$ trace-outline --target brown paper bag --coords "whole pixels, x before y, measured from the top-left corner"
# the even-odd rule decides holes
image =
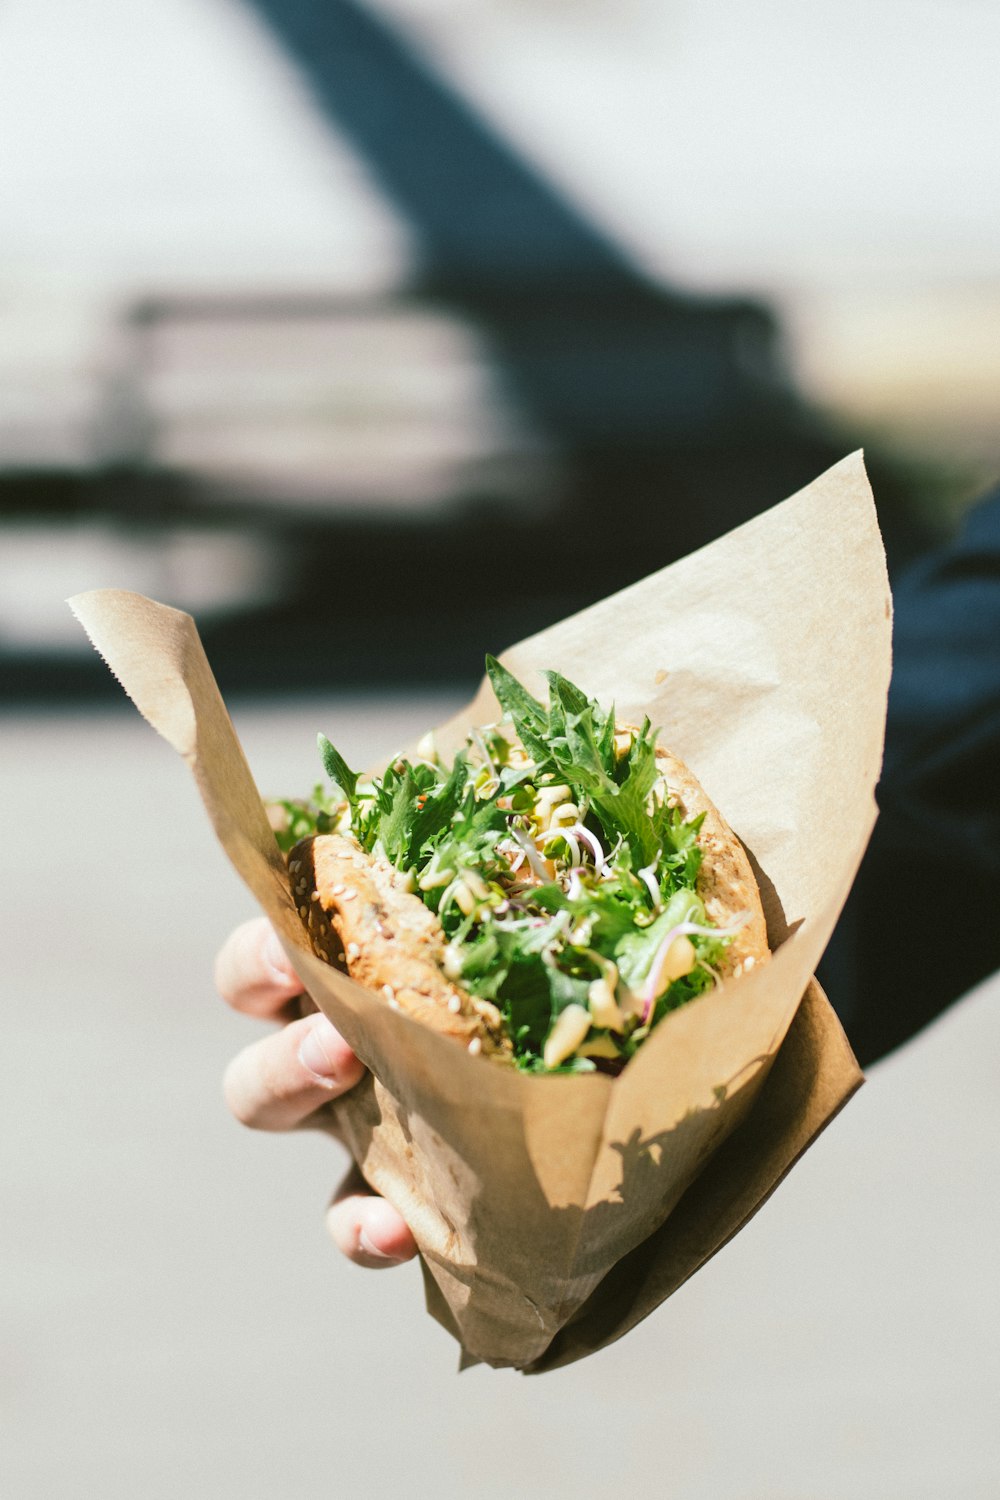
[[[764,895],[773,960],[666,1016],[620,1077],[526,1075],[497,1066],[416,1024],[311,955],[289,896],[283,861],[190,617],[138,596],[101,590],[70,601],[89,635],[142,713],[188,761],[222,845],[278,931],[304,983],[370,1069],[370,1077],[335,1107],[367,1181],[403,1213],[420,1246],[429,1309],[460,1341],[464,1359],[539,1371],[570,1362],[618,1338],[654,1308],[741,1227],[862,1079],[834,1015],[811,975],[833,929],[873,826],[890,663],[890,598],[874,508],[860,455],[854,454],[796,495],[711,545],[511,649],[502,659],[534,692],[545,691],[537,672],[554,667],[630,721],[648,713],[663,742],[688,763],[751,853]],[[498,708],[486,683],[468,708],[437,733],[443,751],[459,746],[470,726],[497,719]]]

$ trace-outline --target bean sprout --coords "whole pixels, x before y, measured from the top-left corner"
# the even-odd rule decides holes
[[[510,833],[523,852],[534,874],[545,883],[549,880],[549,873],[542,861],[534,845],[522,831],[512,827]]]
[[[499,781],[499,773],[491,755],[479,731],[473,728],[472,737],[476,746],[490,770],[493,779]]]
[[[644,983],[637,992],[637,997],[644,1005],[642,1018],[644,1022],[649,1019],[657,997],[661,966],[671,945],[678,937],[698,935],[717,938],[731,937],[744,926],[751,916],[751,912],[742,912],[727,927],[712,927],[688,921],[677,924],[668,932],[660,942]]]
[[[608,863],[602,845],[595,835],[580,823],[575,823],[570,831],[579,839],[582,839],[589,847],[594,857],[595,867],[602,876],[608,874]]]
[[[656,859],[649,865],[637,871],[638,878],[642,880],[648,890],[655,910],[660,911],[663,905],[660,889],[655,879],[655,870],[659,860],[659,852]]]

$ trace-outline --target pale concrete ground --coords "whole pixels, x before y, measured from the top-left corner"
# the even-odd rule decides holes
[[[996,1141],[1000,1127],[1000,985],[993,981],[883,1066],[740,1237],[630,1337],[590,1361],[536,1380],[479,1369],[457,1376],[454,1344],[424,1313],[416,1267],[378,1275],[351,1269],[326,1244],[320,1214],[343,1161],[326,1139],[252,1137],[227,1119],[217,1085],[224,1062],[256,1029],[213,999],[208,966],[220,936],[252,908],[215,846],[183,766],[136,716],[14,716],[0,722],[5,837],[1,862],[8,964],[2,1057],[2,1208],[0,1493],[15,1500],[329,1500],[329,1496],[596,1497],[640,1493],[709,1500],[992,1500],[1000,1474],[996,1400],[1000,1370],[1000,1301],[996,1293]],[[340,699],[235,714],[262,788],[297,791],[314,778],[313,732],[321,726],[354,758],[393,748],[458,704],[430,696],[374,704]]]

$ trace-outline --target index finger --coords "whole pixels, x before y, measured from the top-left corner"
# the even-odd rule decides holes
[[[292,968],[278,938],[268,920],[262,917],[243,923],[226,940],[215,961],[215,981],[221,997],[235,1009],[247,1014],[268,1019],[284,1018],[290,1000],[303,992],[304,986]]]

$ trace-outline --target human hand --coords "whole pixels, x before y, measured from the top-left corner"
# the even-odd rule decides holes
[[[270,924],[262,917],[243,924],[231,934],[216,958],[215,977],[220,996],[242,1014],[285,1023],[281,1029],[249,1045],[232,1060],[226,1071],[223,1084],[226,1102],[237,1120],[251,1128],[278,1132],[315,1124],[337,1135],[335,1113],[329,1106],[361,1080],[365,1068],[327,1018],[316,1010],[301,1016],[303,988]],[[333,1197],[326,1216],[327,1229],[338,1248],[356,1264],[377,1269],[405,1262],[417,1254],[415,1240],[400,1215],[384,1200],[372,1194],[354,1166]]]

